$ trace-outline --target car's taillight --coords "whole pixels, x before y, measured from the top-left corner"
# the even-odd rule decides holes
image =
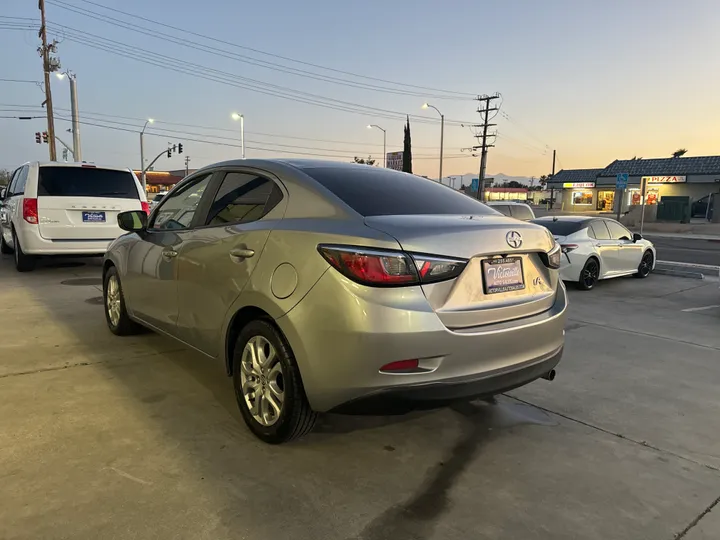
[[[561,264],[561,258],[562,250],[560,244],[555,243],[551,250],[546,253],[540,253],[540,256],[543,262],[548,268],[555,269],[559,269]]]
[[[150,213],[150,206],[148,202],[142,201],[141,202],[141,207],[142,211],[149,215]]]
[[[415,264],[422,283],[431,283],[451,279],[456,277],[461,274],[467,264],[467,260],[428,256],[417,254],[411,254]]]
[[[395,286],[425,284],[451,279],[458,276],[463,270],[467,264],[466,260],[425,255],[388,250],[380,250],[369,248],[333,245],[319,245],[318,250],[328,262],[345,276],[361,284],[376,286]]]
[[[22,206],[22,215],[24,220],[29,223],[34,224],[38,224],[38,202],[36,198],[24,198]]]
[[[344,275],[354,281],[365,285],[380,286],[394,286],[414,284],[420,283],[413,263],[408,255],[400,251],[380,250],[369,248],[359,248],[348,246],[326,245],[318,245],[318,252],[334,267]]]
[[[562,246],[561,244],[562,252],[564,253],[568,253],[573,251],[579,247],[578,245],[574,244],[563,244]]]

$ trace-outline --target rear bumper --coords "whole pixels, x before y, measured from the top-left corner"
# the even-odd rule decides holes
[[[25,227],[20,227],[16,232],[19,238],[23,251],[29,255],[97,255],[104,254],[110,244],[114,239],[105,239],[49,240],[41,237],[36,226],[32,226]]]
[[[310,405],[316,411],[363,410],[363,403],[368,405],[367,413],[379,413],[376,406],[387,405],[387,412],[392,412],[391,402],[407,403],[489,395],[528,383],[553,369],[562,356],[567,300],[565,287],[559,282],[553,305],[546,311],[520,319],[459,330],[451,330],[444,326],[419,287],[391,289],[369,289],[349,282],[337,272],[328,271],[299,304],[276,322],[287,338],[296,358]],[[380,367],[388,363],[408,359],[419,359],[421,366],[429,366],[428,371],[398,374],[380,372]]]

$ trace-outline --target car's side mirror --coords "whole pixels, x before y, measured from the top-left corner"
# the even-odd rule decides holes
[[[7,189],[6,187],[2,187],[1,189],[0,187],[0,201],[1,201],[5,200],[6,196]]]
[[[144,231],[147,227],[148,214],[142,210],[137,210],[135,211],[126,211],[118,214],[117,219],[119,227],[123,230],[131,232],[139,232]]]
[[[633,242],[635,242],[639,241],[643,239],[642,235],[638,233],[634,233],[633,236]]]

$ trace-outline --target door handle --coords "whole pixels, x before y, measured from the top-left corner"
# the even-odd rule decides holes
[[[164,257],[169,258],[173,258],[177,256],[178,254],[178,252],[174,250],[170,249],[171,250],[163,250],[162,255]]]
[[[229,251],[231,259],[235,262],[239,262],[247,258],[254,257],[255,251],[251,249],[236,248]]]

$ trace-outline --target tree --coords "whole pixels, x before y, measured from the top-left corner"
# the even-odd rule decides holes
[[[372,166],[374,166],[376,162],[377,161],[370,156],[369,155],[366,159],[355,156],[354,159],[354,163],[360,164],[364,164]]]
[[[539,187],[542,189],[544,189],[547,184],[548,180],[548,175],[541,175],[539,178]]]
[[[404,139],[402,172],[412,173],[412,160],[411,141],[411,137],[409,119],[408,115],[406,125],[404,129]]]
[[[10,170],[4,169],[0,169],[0,186],[5,186],[9,184],[11,177],[12,174]]]
[[[674,158],[678,158],[681,157],[686,154],[688,150],[684,148],[681,148],[672,153],[672,157]]]

